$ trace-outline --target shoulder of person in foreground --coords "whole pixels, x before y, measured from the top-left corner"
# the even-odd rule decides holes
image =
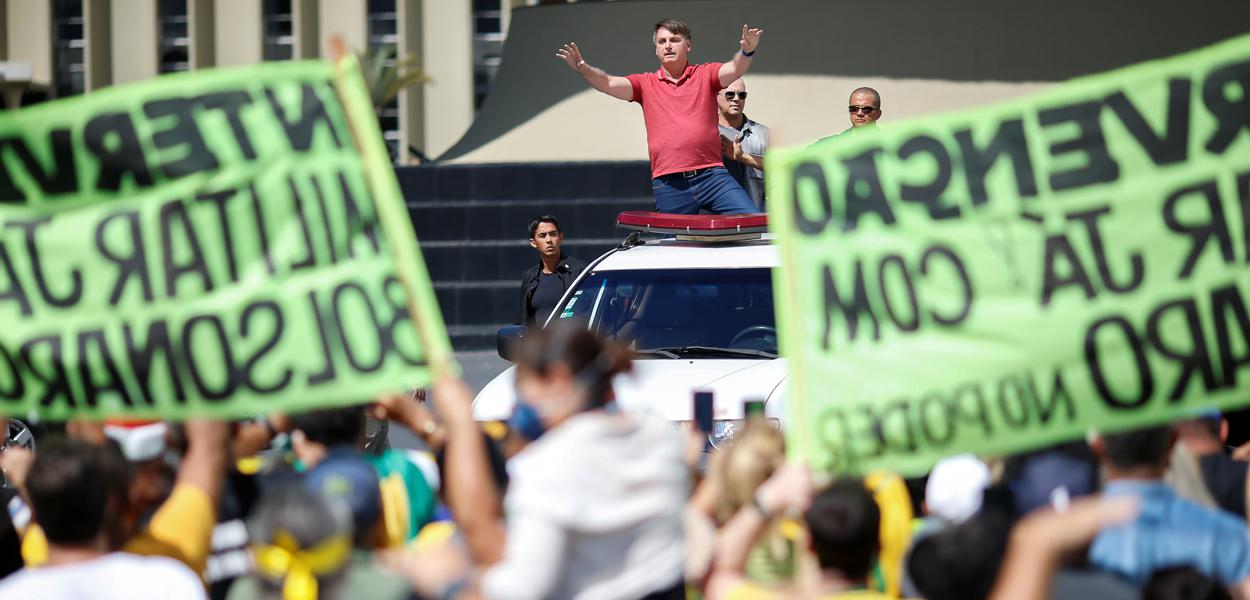
[[[199,573],[203,572],[211,551],[211,535],[216,523],[215,509],[212,499],[202,490],[194,486],[178,485],[168,499],[157,509],[147,527],[127,541],[124,547],[125,552],[137,555],[153,557],[168,557],[177,560]]]
[[[511,477],[506,503],[512,508],[534,510],[553,516],[562,515],[572,518],[587,517],[579,508],[588,497],[611,498],[611,487],[627,481],[640,484],[686,484],[681,435],[665,423],[650,418],[633,415],[592,412],[575,416],[529,445],[508,464]],[[642,501],[645,497],[638,495],[621,501]],[[650,492],[661,493],[661,488],[647,487]],[[682,502],[677,500],[674,515]]]
[[[785,463],[754,491],[752,502],[741,507],[720,530],[713,570],[707,584],[706,597],[712,600],[747,598],[788,598],[799,594],[800,590],[793,586],[771,589],[755,584],[747,578],[745,570],[750,550],[759,539],[774,516],[783,512],[801,513],[807,509],[812,499],[812,484],[810,471],[805,464]]]
[[[121,552],[116,552],[90,561],[57,567],[43,567],[36,569],[24,569],[0,581],[0,598],[21,598],[36,599],[61,597],[55,591],[68,592],[72,590],[81,593],[84,586],[90,585],[94,592],[92,597],[111,598],[166,599],[206,599],[204,584],[195,573],[179,561],[163,556],[142,556]]]
[[[1102,528],[1131,521],[1138,515],[1139,504],[1136,498],[1109,498],[1091,497],[1073,503],[1067,511],[1062,513],[1051,509],[1035,511],[1019,521],[1012,531],[1007,554],[997,576],[990,600],[1041,600],[1049,597],[1052,576],[1064,555],[1077,551],[1090,543]]]
[[[186,423],[188,447],[179,470],[173,491],[154,513],[147,528],[127,542],[124,550],[136,554],[154,556],[167,556],[181,561],[197,573],[203,573],[211,550],[212,531],[216,524],[216,503],[221,494],[228,466],[227,453],[230,437],[230,426],[225,422],[204,420],[191,420]]]
[[[352,564],[347,570],[343,589],[345,598],[366,598],[380,600],[399,600],[413,597],[410,583],[403,575],[385,567],[368,554],[359,553],[352,558]]]
[[[424,461],[415,450],[390,449],[377,456],[365,457],[377,471],[382,493],[383,514],[388,516],[385,521],[389,545],[398,545],[415,539],[421,528],[433,518],[436,505],[435,485],[430,482],[424,464],[432,461]]]

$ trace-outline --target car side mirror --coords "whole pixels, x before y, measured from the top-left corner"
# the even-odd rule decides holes
[[[528,329],[526,326],[518,325],[509,325],[500,328],[497,332],[496,339],[497,351],[499,356],[504,359],[512,362],[516,346],[523,338]]]

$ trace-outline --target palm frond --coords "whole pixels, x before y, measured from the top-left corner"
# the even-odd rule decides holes
[[[414,85],[428,83],[430,79],[424,70],[419,59],[414,56],[397,57],[397,50],[393,46],[375,47],[359,53],[359,59],[375,111],[379,111],[405,89]]]

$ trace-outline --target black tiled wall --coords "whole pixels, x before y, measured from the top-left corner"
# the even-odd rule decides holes
[[[528,224],[534,217],[549,213],[559,218],[566,237],[565,253],[590,261],[623,239],[626,233],[615,228],[615,215],[624,210],[649,210],[653,207],[648,163],[557,163],[470,165],[427,165],[397,168],[397,174],[455,350],[493,349],[495,329],[516,320],[519,309],[519,277],[537,258],[528,244]]]

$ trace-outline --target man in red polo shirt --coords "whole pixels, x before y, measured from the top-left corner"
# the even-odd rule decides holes
[[[556,51],[557,57],[582,76],[593,89],[620,99],[638,103],[642,106],[652,169],[653,191],[658,213],[697,214],[702,208],[717,214],[753,213],[758,210],[750,197],[724,168],[718,126],[717,93],[747,73],[763,30],[743,26],[739,50],[730,62],[692,65],[687,60],[692,47],[689,26],[677,19],[665,19],[655,25],[653,40],[660,67],[656,72],[629,75],[625,77],[613,76],[587,63],[573,41]]]

